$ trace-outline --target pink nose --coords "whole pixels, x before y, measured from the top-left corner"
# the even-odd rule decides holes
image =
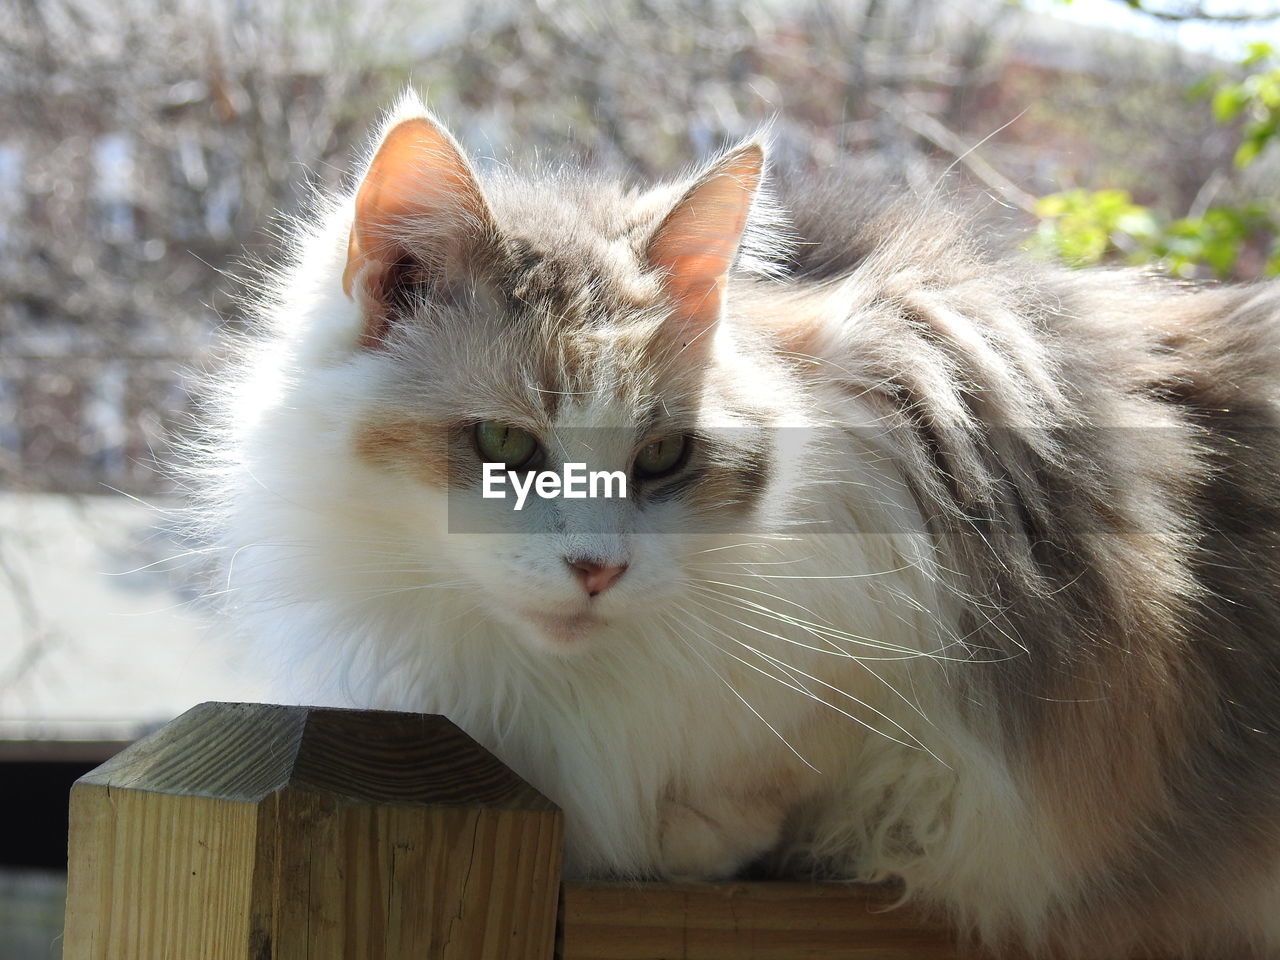
[[[605,566],[590,560],[573,560],[565,558],[567,562],[587,593],[592,597],[602,593],[620,578],[627,568],[627,565]]]

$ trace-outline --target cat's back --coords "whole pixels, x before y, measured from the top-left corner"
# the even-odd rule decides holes
[[[823,181],[797,183],[785,194],[799,237],[772,330],[827,409],[870,408],[945,567],[964,572],[954,588],[980,609],[1001,611],[995,623],[972,622],[967,639],[1000,659],[966,667],[961,686],[998,724],[1037,790],[1038,815],[1070,832],[1075,846],[1099,851],[1089,868],[1092,883],[1126,888],[1140,877],[1151,891],[1126,904],[1090,904],[1094,930],[1062,930],[1062,938],[1112,932],[1117,945],[1144,940],[1176,950],[1211,928],[1240,932],[1239,917],[1209,915],[1219,889],[1247,889],[1262,900],[1275,895],[1280,785],[1280,284],[1188,284],[1134,270],[1067,270],[1029,260],[981,215],[872,180],[859,185],[838,174]],[[1163,906],[1174,898],[1200,905],[1194,923]],[[1280,936],[1259,914],[1250,933]]]
[[[996,257],[1017,245],[1021,234],[1017,224],[1017,212],[989,196],[963,191],[948,174],[921,169],[913,177],[881,160],[845,160],[817,170],[782,169],[775,171],[772,188],[783,209],[792,243],[780,263],[787,277],[800,283],[836,280],[871,261],[882,260],[890,253],[904,261],[926,262],[937,255],[936,265],[958,265],[975,257]]]

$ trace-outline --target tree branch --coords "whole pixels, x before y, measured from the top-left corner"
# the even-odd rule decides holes
[[[1009,203],[1030,214],[1035,214],[1036,198],[1018,186],[975,153],[978,145],[968,146],[962,138],[933,117],[913,107],[902,97],[875,96],[873,101],[909,129],[942,150],[952,155],[976,177],[999,194]]]
[[[1280,19],[1280,9],[1257,12],[1217,13],[1208,11],[1202,5],[1189,6],[1179,10],[1168,10],[1154,9],[1145,5],[1141,0],[1124,0],[1127,6],[1136,11],[1156,19],[1168,22],[1181,22],[1198,21],[1222,23],[1240,23],[1265,22]]]

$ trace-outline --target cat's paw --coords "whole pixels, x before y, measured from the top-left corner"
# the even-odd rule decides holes
[[[668,799],[662,805],[659,840],[662,873],[669,880],[715,880],[729,878],[775,845],[780,831],[781,817],[764,810],[749,811],[730,804],[707,812],[678,801]]]

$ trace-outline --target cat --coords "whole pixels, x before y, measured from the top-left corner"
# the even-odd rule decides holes
[[[896,195],[834,169],[826,180],[766,176],[764,138],[743,140],[686,177],[642,189],[583,174],[480,171],[411,92],[387,115],[355,187],[299,226],[290,259],[257,287],[254,329],[210,394],[211,438],[191,466],[199,524],[224,553],[228,610],[274,666],[283,699],[444,713],[565,810],[569,876],[716,880],[742,874],[892,880],[995,948],[1014,945],[1072,956],[1280,956],[1280,446],[1277,442],[1280,294],[1274,286],[1198,287],[1119,270],[1073,271],[1030,262],[941,196]],[[523,510],[479,496],[483,462],[517,474],[574,463],[628,477],[626,497],[530,497]]]

